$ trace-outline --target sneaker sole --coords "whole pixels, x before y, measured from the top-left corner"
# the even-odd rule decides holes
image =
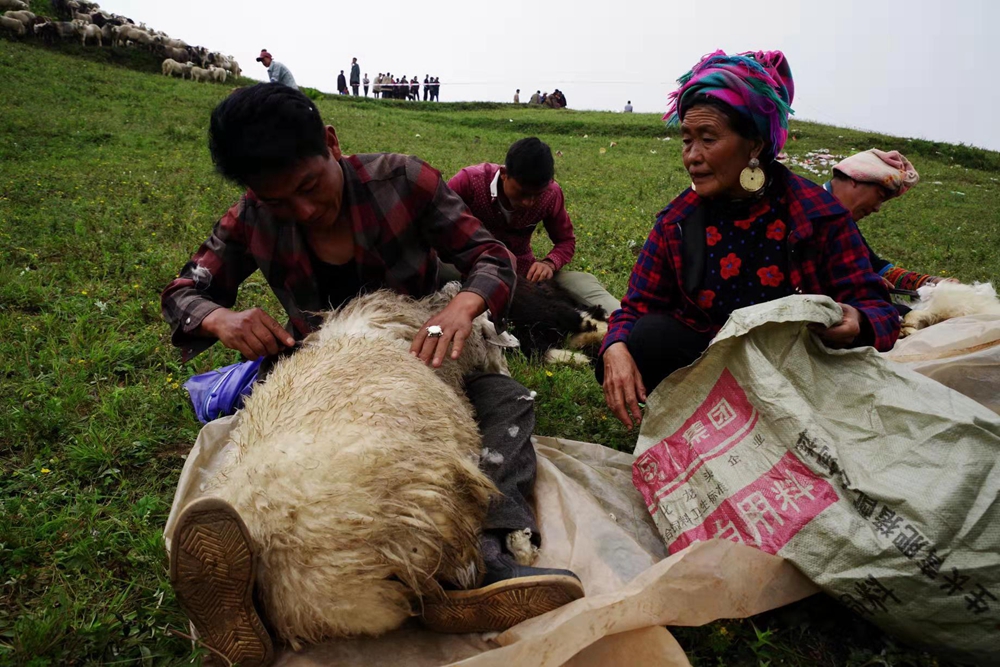
[[[443,598],[425,602],[421,619],[425,627],[435,632],[448,633],[468,633],[501,632],[522,622],[561,607],[584,596],[582,584],[575,577],[560,575],[542,575],[501,581],[479,589],[456,591],[446,591]]]
[[[253,592],[257,562],[248,530],[236,511],[226,502],[217,498],[200,498],[188,504],[181,513],[174,535],[170,557],[170,577],[177,599],[198,632],[201,641],[241,667],[267,667],[274,659],[273,643],[254,605]]]

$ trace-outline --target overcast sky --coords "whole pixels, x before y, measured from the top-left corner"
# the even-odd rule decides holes
[[[724,0],[673,2],[645,0],[588,1],[548,0],[485,2],[446,0],[423,4],[404,0],[333,3],[317,0],[288,0],[280,5],[269,0],[174,0],[152,3],[147,0],[104,0],[102,7],[195,44],[235,56],[248,76],[264,79],[266,72],[255,59],[262,46],[291,69],[299,84],[333,92],[340,69],[348,75],[352,56],[372,79],[378,72],[441,77],[441,101],[472,100],[510,101],[517,87],[524,102],[535,90],[563,89],[571,108],[620,110],[629,99],[637,112],[662,112],[676,79],[705,54],[720,48],[728,52],[777,49],[786,52],[797,87],[793,106],[799,118],[899,135],[971,144],[1000,151],[998,76],[994,49],[1000,38],[1000,0],[907,1],[863,0]]]

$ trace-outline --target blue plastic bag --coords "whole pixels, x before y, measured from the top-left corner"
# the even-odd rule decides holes
[[[201,423],[205,424],[220,417],[230,415],[243,406],[244,398],[252,393],[252,385],[256,381],[262,358],[254,361],[247,361],[231,365],[193,376],[184,384],[184,388],[188,391],[197,417]]]

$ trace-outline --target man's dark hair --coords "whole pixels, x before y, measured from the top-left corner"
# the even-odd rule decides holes
[[[554,160],[549,146],[534,136],[516,141],[509,149],[505,161],[506,174],[523,186],[531,188],[545,187],[554,178]]]
[[[278,173],[309,157],[328,155],[323,121],[313,102],[299,90],[277,83],[262,83],[237,90],[217,106],[212,113],[209,132],[209,146],[213,161],[218,171],[226,178],[244,186],[253,177]]]

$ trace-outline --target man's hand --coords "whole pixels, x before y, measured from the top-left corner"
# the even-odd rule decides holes
[[[642,413],[638,403],[646,401],[646,391],[639,371],[626,345],[620,342],[613,344],[606,349],[603,356],[604,370],[603,392],[608,406],[616,417],[629,429],[641,423]]]
[[[529,282],[539,282],[551,279],[554,274],[554,267],[548,260],[534,262],[528,271],[526,277]]]
[[[814,332],[826,343],[831,347],[839,348],[850,346],[861,332],[861,314],[855,307],[839,302],[843,315],[841,323],[825,329],[817,325],[810,325]]]
[[[487,305],[483,298],[473,292],[459,292],[442,311],[427,321],[417,334],[410,349],[411,354],[418,357],[425,363],[437,368],[441,366],[446,356],[449,345],[452,345],[451,359],[458,359],[462,351],[465,341],[471,333],[473,320],[486,310]],[[428,337],[428,327],[437,325],[442,328],[442,335],[438,337]]]
[[[224,308],[219,308],[205,317],[199,328],[199,332],[219,339],[225,347],[237,350],[249,359],[255,360],[261,357],[275,355],[285,346],[291,347],[296,342],[275,320],[259,307],[244,311],[234,311]]]

